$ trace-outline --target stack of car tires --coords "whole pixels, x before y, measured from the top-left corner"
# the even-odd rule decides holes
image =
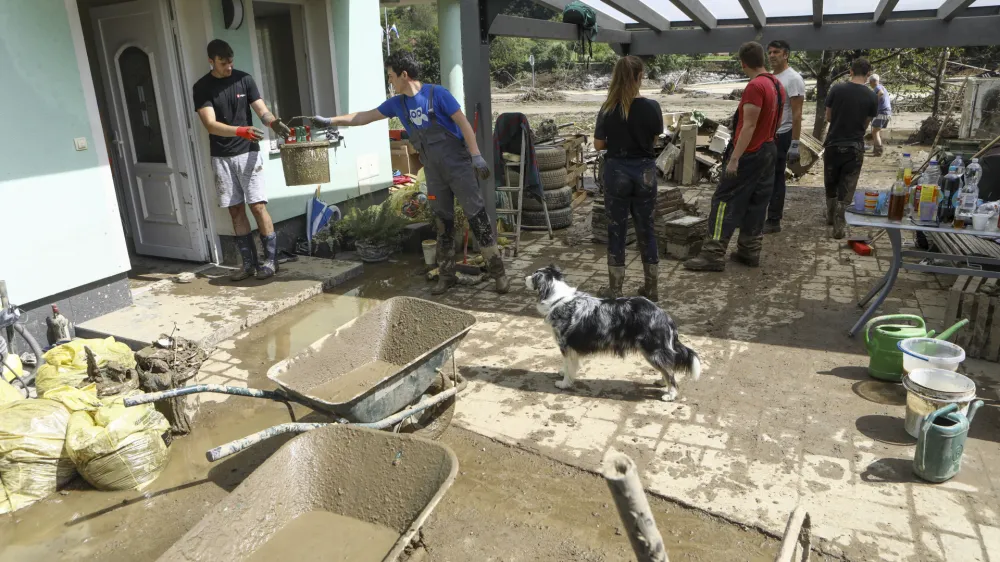
[[[568,185],[566,150],[560,147],[538,146],[535,148],[538,167],[552,229],[562,229],[572,225],[573,217],[572,206],[573,186]],[[524,204],[521,219],[522,230],[546,230],[547,227],[542,203],[525,191],[523,198]],[[507,184],[513,186],[519,185],[518,169],[507,169]]]

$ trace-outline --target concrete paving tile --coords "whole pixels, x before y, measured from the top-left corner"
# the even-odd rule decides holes
[[[881,536],[871,535],[859,532],[855,534],[856,540],[862,544],[876,546],[879,553],[879,559],[884,562],[908,562],[914,559],[916,552],[915,545],[911,542],[903,541]]]
[[[651,439],[657,442],[663,430],[663,425],[649,420],[645,418],[627,418],[621,428],[623,432],[629,435]]]
[[[720,449],[724,449],[729,438],[729,433],[720,430],[687,423],[673,422],[668,427],[663,437],[665,441],[680,443],[691,445]]]
[[[586,417],[595,419],[599,419],[613,422],[617,422],[621,419],[624,407],[622,404],[606,400],[595,400],[586,413]]]
[[[916,514],[932,526],[938,529],[952,533],[972,536],[976,536],[975,525],[970,521],[962,493],[946,491],[934,488],[930,485],[916,484],[912,489]]]
[[[626,447],[632,447],[639,448],[650,451],[655,451],[657,440],[652,438],[624,434],[616,436],[613,442],[613,446],[627,454]]]
[[[800,501],[807,506],[814,521],[849,529],[854,532],[859,532],[883,535],[907,541],[912,541],[911,516],[908,509],[883,505],[878,503],[859,500],[825,494],[815,494],[805,493]],[[817,535],[832,541],[834,537],[824,536],[817,531]]]
[[[592,452],[603,453],[607,447],[611,438],[617,432],[617,424],[609,421],[584,417],[578,423],[575,430],[567,438],[564,444],[568,447]]]
[[[978,539],[948,534],[944,532],[940,537],[942,543],[946,562],[986,562],[982,547]]]
[[[665,402],[661,400],[648,400],[636,404],[634,411],[635,415],[640,416],[649,416],[661,420],[675,420],[686,421],[691,419],[693,414],[693,410],[691,406],[678,402]]]
[[[924,555],[930,558],[936,562],[945,560],[945,556],[938,537],[935,533],[926,530],[921,532],[920,541],[924,551]]]
[[[1000,528],[983,525],[979,525],[979,529],[988,558],[989,562],[1000,562]]]

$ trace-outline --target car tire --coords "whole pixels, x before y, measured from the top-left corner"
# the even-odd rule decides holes
[[[561,229],[570,227],[573,222],[573,210],[570,206],[560,209],[549,209],[549,218],[551,222],[551,226],[553,230]],[[522,229],[527,230],[547,230],[544,211],[522,211],[521,222]]]
[[[572,204],[574,193],[572,187],[567,186],[557,189],[544,191],[544,197],[545,203],[549,211],[566,208]],[[541,202],[525,193],[523,198],[524,204],[523,211],[542,211],[543,207]]]
[[[566,155],[566,149],[555,147],[541,146],[543,147],[535,147],[536,160],[539,170],[543,172],[566,167],[567,160]]]

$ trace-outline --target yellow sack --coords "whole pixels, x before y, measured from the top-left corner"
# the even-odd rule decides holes
[[[81,475],[98,490],[142,490],[156,479],[162,471],[168,458],[168,450],[161,435],[170,428],[169,421],[150,404],[125,408],[120,395],[111,403],[92,412],[84,411],[75,412],[70,419],[66,445],[69,454]]]
[[[77,388],[63,385],[54,388],[44,393],[43,398],[56,401],[62,404],[72,412],[81,411],[95,411],[102,406],[102,400],[97,397],[97,387],[96,383],[92,383],[82,388]]]
[[[0,379],[0,405],[8,404],[15,401],[24,399],[22,393],[15,388],[9,383],[1,378]],[[0,503],[4,499],[0,496]]]
[[[0,407],[0,477],[9,500],[9,509],[16,511],[33,503],[56,491],[58,487],[66,484],[74,477],[75,470],[65,448],[66,434],[70,417],[70,411],[59,402],[43,399],[32,399],[13,402]],[[0,504],[0,513],[5,508]]]
[[[36,388],[39,395],[43,395],[48,391],[60,386],[80,387],[86,378],[87,361],[84,346],[88,346],[95,353],[99,366],[105,366],[110,360],[126,368],[134,368],[136,364],[133,352],[126,344],[115,341],[112,336],[105,339],[76,339],[53,348],[44,354],[46,364],[40,367],[36,379]]]
[[[0,380],[7,382],[12,382],[15,378],[15,373],[17,377],[23,377],[23,366],[19,356],[13,353],[9,353],[2,363],[7,366],[0,365]]]
[[[2,481],[0,481],[0,514],[8,513],[13,511],[9,502],[7,494],[3,485]]]

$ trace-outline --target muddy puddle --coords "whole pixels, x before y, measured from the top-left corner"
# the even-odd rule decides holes
[[[352,370],[329,381],[309,388],[307,394],[318,399],[333,403],[341,403],[346,402],[362,393],[385,378],[400,370],[404,366],[380,360],[375,360]]]
[[[390,529],[341,515],[323,511],[311,511],[298,516],[283,527],[246,561],[249,562],[272,562],[278,560],[292,560],[299,562],[381,562],[399,538],[399,534]]]

